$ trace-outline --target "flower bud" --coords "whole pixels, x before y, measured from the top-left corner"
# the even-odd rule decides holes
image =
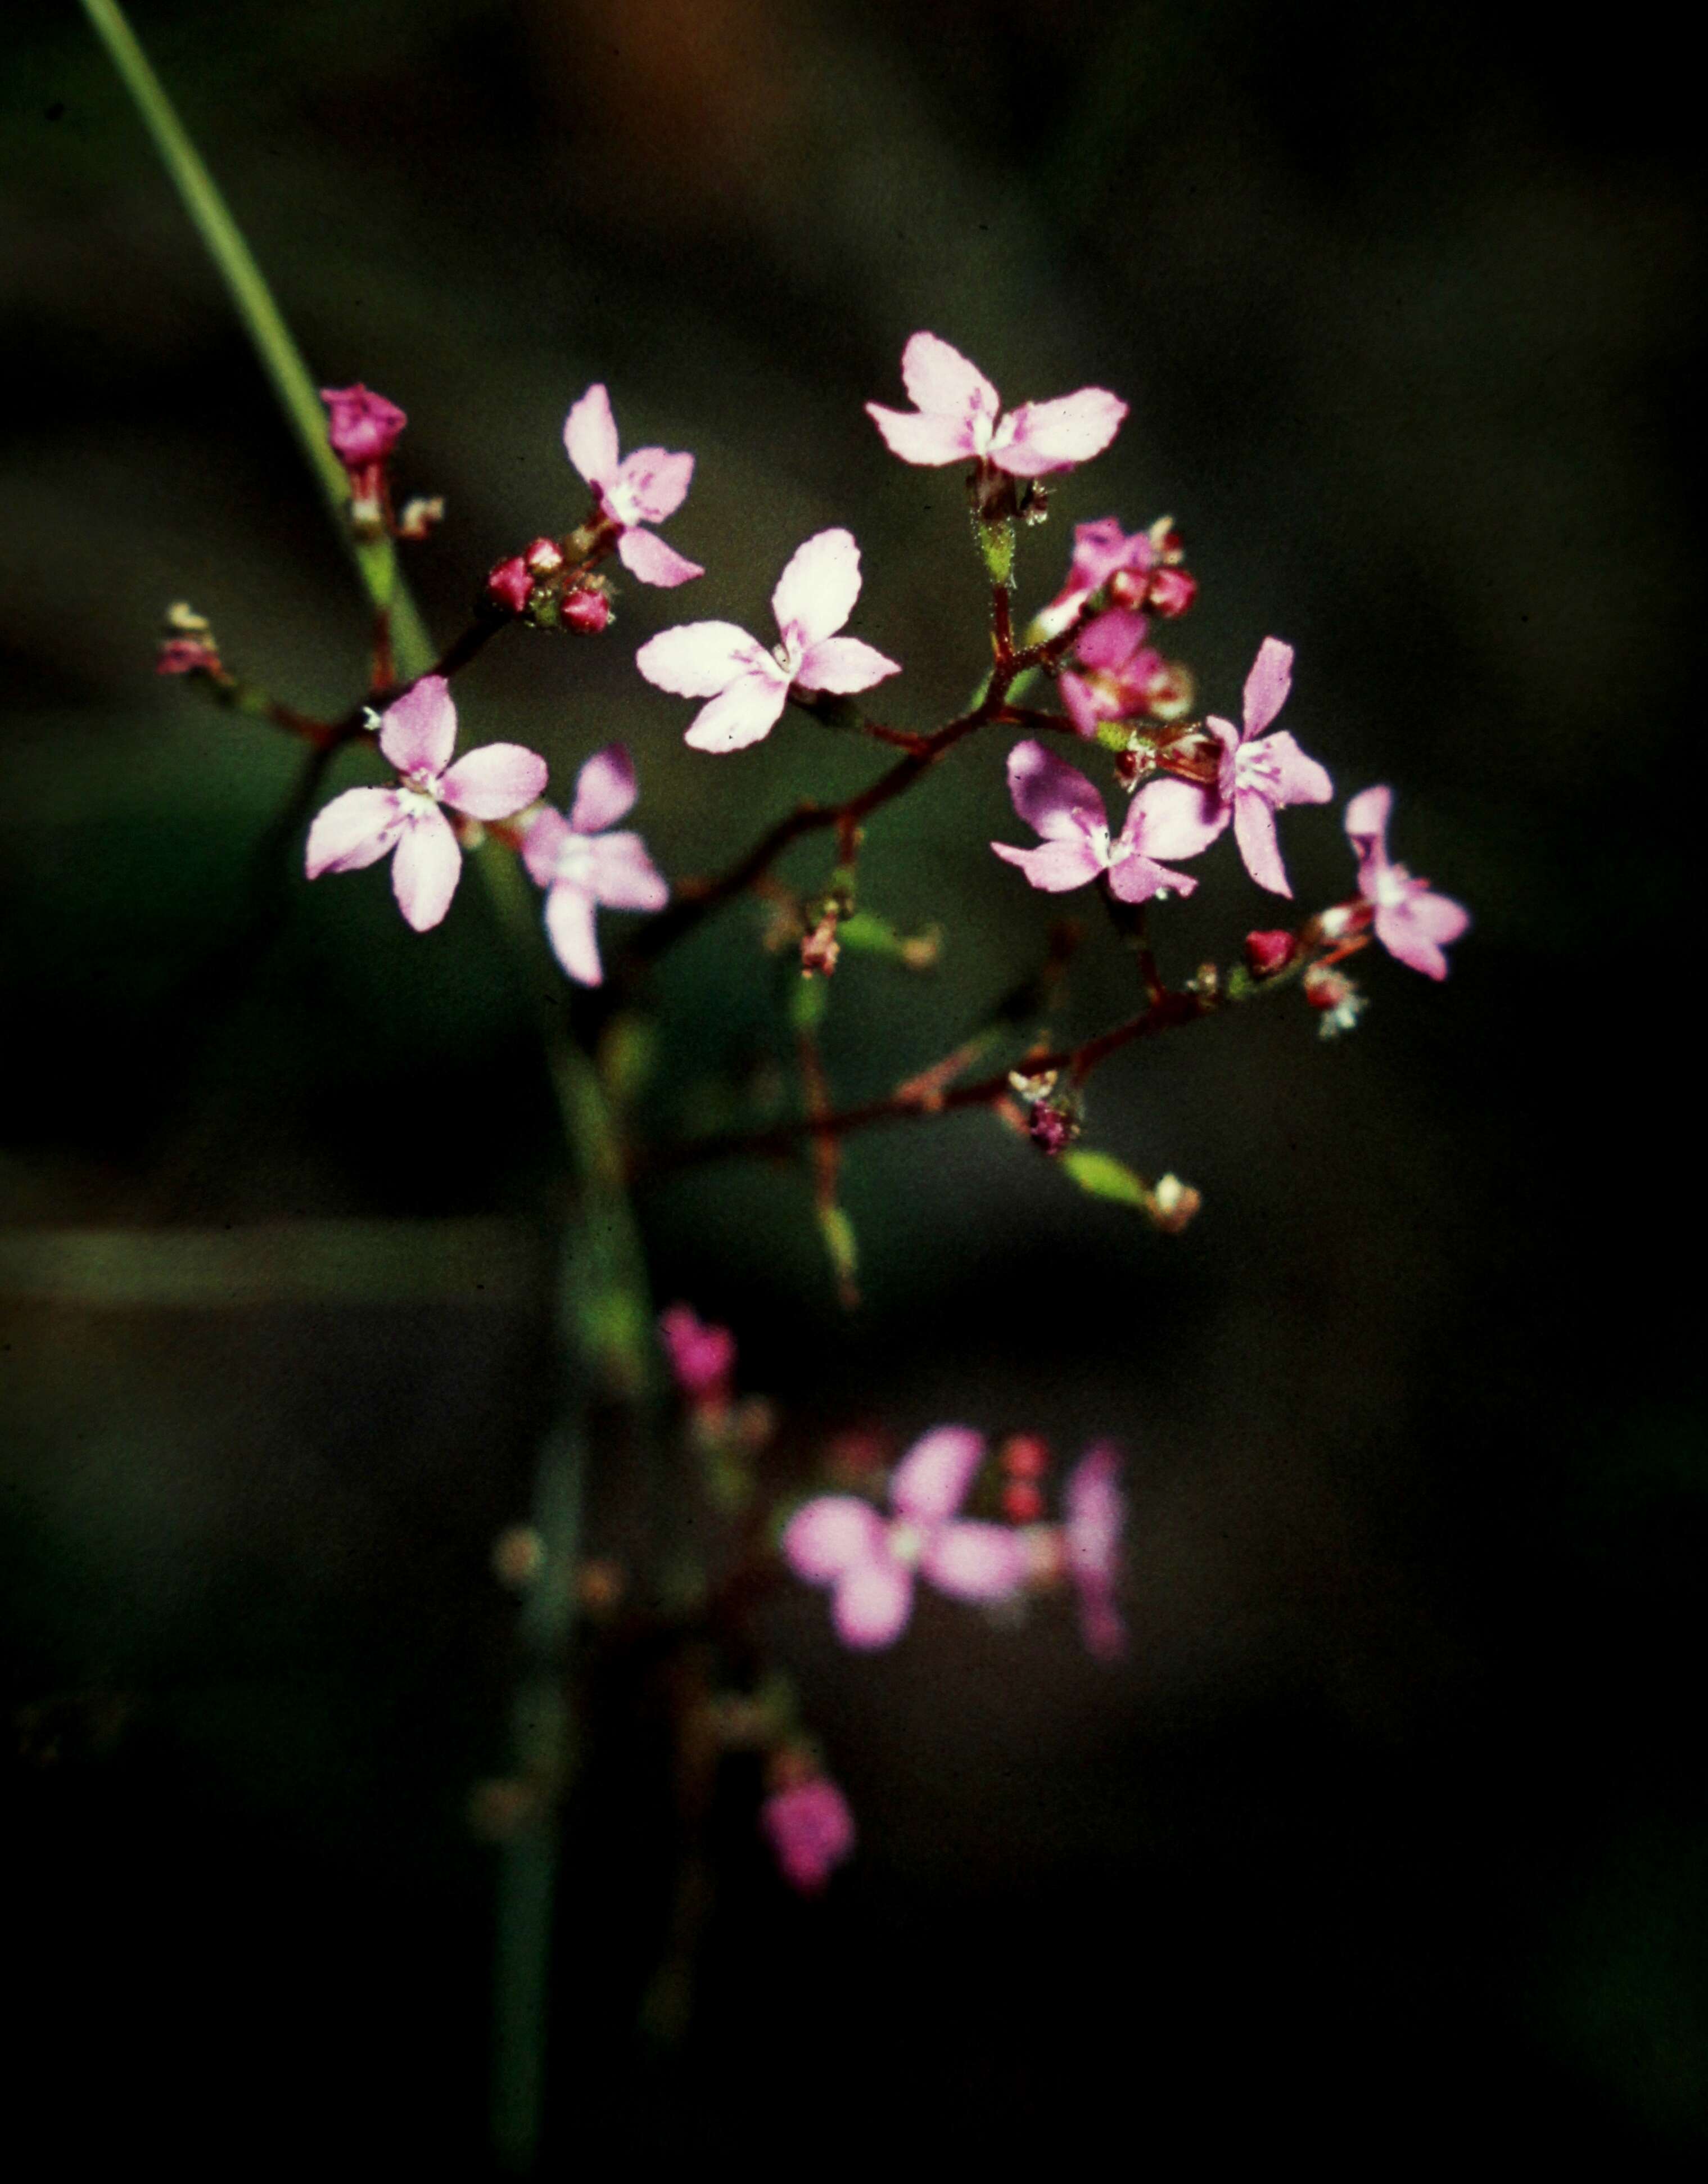
[[[396,536],[402,539],[420,540],[426,538],[442,520],[445,513],[445,502],[442,496],[413,498],[406,504],[396,525]]]
[[[1183,568],[1166,565],[1152,571],[1146,588],[1146,602],[1154,612],[1166,618],[1176,618],[1185,613],[1193,604],[1198,592],[1198,581]]]
[[[1002,1489],[1001,1506],[1004,1515],[1014,1524],[1026,1524],[1037,1522],[1043,1516],[1044,1507],[1043,1497],[1038,1486],[1029,1480],[1010,1479]]]
[[[1110,604],[1136,613],[1145,606],[1149,589],[1149,580],[1147,572],[1123,567],[1115,571],[1110,578],[1107,586],[1107,596]]]
[[[1068,1107],[1042,1099],[1032,1106],[1027,1125],[1030,1139],[1048,1156],[1056,1156],[1076,1140],[1082,1127],[1077,1117]]]
[[[1201,1208],[1201,1193],[1171,1173],[1162,1176],[1150,1191],[1147,1209],[1154,1225],[1166,1234],[1181,1234]]]
[[[408,421],[406,414],[398,406],[358,382],[347,388],[321,388],[319,396],[328,409],[328,441],[336,457],[351,472],[383,463],[390,456]]]
[[[525,559],[518,554],[493,566],[486,581],[486,592],[490,599],[518,616],[526,610],[534,584]]]
[[[607,627],[613,618],[609,596],[595,578],[585,586],[575,588],[564,594],[560,606],[561,622],[584,633],[598,633]]]
[[[157,650],[156,673],[175,676],[204,673],[217,677],[222,671],[222,661],[209,638],[196,636],[181,636],[163,639]]]
[[[1145,680],[1143,694],[1144,709],[1155,718],[1170,721],[1188,717],[1193,710],[1194,690],[1190,671],[1181,663],[1160,660]]]
[[[1004,1472],[1012,1479],[1035,1481],[1043,1477],[1048,1469],[1049,1459],[1049,1446],[1041,1436],[1018,1433],[1008,1438],[999,1450],[999,1462]]]
[[[1282,928],[1249,932],[1245,938],[1244,950],[1247,964],[1254,977],[1260,978],[1271,977],[1287,967],[1294,955],[1294,936]]]
[[[1185,548],[1171,515],[1157,518],[1149,529],[1148,535],[1151,547],[1160,560],[1168,565],[1177,565],[1184,559]]]
[[[1307,969],[1301,982],[1307,1002],[1321,1013],[1320,1034],[1328,1039],[1353,1029],[1366,1000],[1350,977],[1327,964],[1314,964]]]
[[[523,557],[529,570],[537,577],[553,574],[564,566],[565,557],[557,541],[547,537],[535,538],[526,550]]]

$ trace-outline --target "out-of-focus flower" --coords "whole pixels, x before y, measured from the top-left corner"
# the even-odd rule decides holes
[[[1330,1039],[1353,1029],[1367,1001],[1351,978],[1329,963],[1316,963],[1306,968],[1300,984],[1307,1004],[1320,1012],[1319,1034]]]
[[[784,710],[791,687],[845,695],[863,690],[900,670],[898,664],[860,639],[837,636],[852,612],[861,586],[860,549],[852,533],[837,526],[816,534],[800,545],[784,570],[771,598],[782,640],[773,652],[737,625],[715,620],[665,630],[640,648],[636,658],[639,671],[657,687],[684,697],[708,699],[684,734],[693,748],[720,753],[737,749],[766,737]]]
[[[1344,824],[1359,864],[1359,882],[1363,896],[1373,907],[1375,935],[1389,953],[1410,967],[1437,980],[1445,978],[1448,967],[1444,950],[1468,929],[1471,914],[1457,901],[1432,892],[1428,881],[1411,876],[1405,866],[1388,861],[1385,838],[1393,796],[1387,786],[1377,786],[1360,793],[1348,804]]]
[[[694,456],[654,447],[638,448],[620,460],[619,438],[606,387],[596,382],[570,410],[564,429],[565,446],[573,465],[596,493],[602,513],[618,532],[616,552],[629,572],[641,581],[659,588],[673,588],[704,574],[703,568],[676,552],[647,527],[674,515],[687,494],[694,467]]]
[[[1245,936],[1244,950],[1247,964],[1254,978],[1268,978],[1287,967],[1293,958],[1296,944],[1294,933],[1283,929],[1251,931]]]
[[[548,772],[542,758],[519,745],[503,742],[482,747],[451,763],[456,737],[456,714],[445,677],[429,674],[386,709],[379,725],[379,746],[400,776],[395,788],[358,788],[337,796],[319,813],[309,831],[305,857],[308,878],[361,869],[394,851],[392,876],[394,895],[407,922],[419,933],[436,926],[444,917],[460,878],[461,847],[442,805],[481,822],[510,817],[542,794]]]
[[[1068,715],[1080,735],[1092,738],[1104,722],[1149,716],[1171,719],[1190,707],[1190,685],[1183,672],[1145,641],[1147,626],[1143,616],[1124,607],[1110,607],[1097,616],[1079,634],[1074,645],[1074,666],[1060,674],[1058,685]]]
[[[1025,1543],[1007,1526],[958,1518],[958,1513],[984,1456],[984,1437],[969,1428],[944,1425],[924,1435],[900,1462],[890,1482],[891,1517],[887,1518],[865,1501],[848,1495],[816,1496],[794,1513],[782,1536],[783,1556],[798,1577],[832,1588],[832,1621],[844,1644],[865,1650],[883,1647],[898,1639],[910,1617],[915,1570],[954,1598],[988,1602],[1010,1598],[1024,1585],[1030,1563]]]
[[[760,1814],[761,1826],[771,1842],[785,1880],[800,1893],[815,1894],[824,1889],[832,1871],[849,1858],[856,1844],[856,1830],[851,1809],[838,1786],[824,1775],[814,1775],[777,1790],[764,1802]]]
[[[865,405],[893,453],[912,465],[939,465],[971,459],[985,461],[1013,476],[1032,477],[1066,469],[1094,457],[1110,443],[1127,411],[1127,404],[1107,390],[1094,387],[1002,414],[998,391],[974,365],[939,337],[921,330],[910,337],[900,365],[904,386],[915,407],[913,412],[896,411],[871,402]]]
[[[554,951],[570,978],[592,987],[602,983],[603,973],[595,932],[596,907],[648,911],[660,909],[669,899],[669,885],[655,868],[638,833],[606,831],[629,811],[638,794],[635,769],[625,746],[616,743],[595,753],[580,769],[569,815],[548,805],[531,823],[522,843],[523,861],[535,882],[546,890],[545,925]]]
[[[1049,638],[1065,632],[1087,602],[1120,571],[1145,577],[1156,561],[1156,551],[1147,531],[1125,535],[1117,519],[1111,517],[1076,526],[1069,571],[1062,590],[1034,619],[1032,633],[1035,642]]]
[[[1028,850],[993,842],[996,855],[1020,868],[1034,888],[1054,892],[1078,889],[1107,871],[1110,889],[1121,900],[1134,904],[1171,892],[1190,894],[1198,884],[1194,878],[1158,862],[1151,854],[1142,797],[1130,805],[1120,833],[1111,838],[1102,795],[1088,777],[1030,739],[1015,745],[1007,762],[1010,788],[1015,810],[1043,838],[1040,847]]]
[[[731,1329],[702,1321],[689,1305],[680,1301],[659,1314],[659,1333],[672,1375],[681,1391],[693,1400],[726,1396],[734,1370],[737,1351],[735,1338]]]
[[[1281,856],[1274,814],[1291,804],[1327,802],[1333,792],[1329,775],[1320,764],[1305,755],[1289,732],[1266,733],[1289,693],[1293,649],[1279,639],[1266,638],[1244,685],[1243,730],[1212,715],[1205,725],[1222,749],[1219,780],[1210,788],[1173,778],[1153,782],[1138,794],[1149,813],[1151,838],[1162,855],[1192,856],[1208,846],[1232,821],[1243,861],[1253,880],[1274,893],[1292,895]]]
[[[1125,1518],[1125,1498],[1118,1484],[1121,1455],[1113,1442],[1099,1442],[1088,1450],[1065,1481],[1063,1535],[1066,1570],[1077,1594],[1082,1631],[1088,1650],[1101,1659],[1116,1658],[1125,1649],[1127,1632],[1115,1601],[1120,1571],[1120,1541]]]

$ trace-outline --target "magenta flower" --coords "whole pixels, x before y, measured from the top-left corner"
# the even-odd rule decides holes
[[[1191,856],[1204,850],[1232,822],[1249,873],[1260,886],[1287,897],[1292,894],[1280,853],[1274,813],[1292,804],[1327,802],[1333,794],[1330,777],[1321,765],[1304,754],[1289,732],[1266,733],[1288,695],[1294,649],[1276,638],[1266,638],[1244,685],[1243,732],[1224,719],[1210,716],[1205,725],[1223,749],[1219,780],[1212,788],[1172,778],[1149,783],[1136,800],[1147,805],[1151,838],[1162,855]]]
[[[1118,520],[1112,517],[1076,526],[1070,567],[1063,589],[1034,619],[1033,633],[1038,639],[1048,639],[1066,630],[1085,604],[1119,571],[1146,576],[1157,560],[1154,546],[1147,531],[1124,535]]]
[[[456,738],[456,714],[444,677],[423,677],[383,713],[379,727],[379,747],[399,773],[396,788],[355,788],[332,800],[317,816],[309,833],[306,854],[307,878],[361,869],[393,851],[392,888],[403,916],[418,933],[435,927],[445,916],[460,878],[462,850],[442,805],[481,822],[510,817],[540,795],[548,781],[546,762],[532,752],[509,742],[487,745],[450,764]]]
[[[554,953],[569,978],[584,985],[598,986],[603,976],[595,931],[596,907],[650,911],[664,907],[670,893],[637,833],[605,831],[631,810],[637,793],[635,770],[626,748],[616,743],[593,754],[579,770],[573,803],[567,817],[549,805],[542,810],[528,828],[522,844],[523,861],[535,882],[547,890],[544,924]]]
[[[1024,741],[1011,750],[1006,768],[1015,810],[1043,837],[1040,847],[1026,850],[996,842],[990,845],[999,857],[1020,868],[1035,889],[1054,892],[1073,890],[1107,872],[1110,890],[1121,900],[1134,904],[1173,891],[1189,895],[1198,885],[1194,878],[1158,862],[1152,857],[1141,799],[1130,804],[1120,835],[1111,838],[1101,793],[1086,776],[1033,741]]]
[[[784,1557],[798,1577],[833,1588],[832,1617],[843,1643],[863,1650],[887,1646],[900,1635],[910,1616],[915,1570],[920,1570],[940,1590],[964,1601],[995,1602],[1014,1596],[1026,1582],[1030,1557],[1021,1535],[1004,1525],[958,1519],[957,1513],[984,1457],[985,1438],[971,1429],[946,1425],[925,1435],[899,1462],[890,1481],[891,1518],[886,1518],[866,1502],[851,1496],[823,1496],[806,1502],[790,1519],[781,1539]]]
[[[367,471],[388,459],[408,421],[406,412],[359,382],[347,388],[320,388],[320,398],[328,409],[328,439],[333,451],[345,468],[353,474]]]
[[[982,460],[1015,476],[1031,477],[1071,467],[1094,457],[1110,443],[1127,411],[1127,404],[1107,390],[1089,387],[1054,400],[1027,404],[1004,415],[997,390],[970,361],[937,335],[918,331],[906,343],[901,362],[902,377],[915,410],[902,413],[871,402],[865,405],[893,453],[910,464],[936,466],[969,459]]]
[[[1120,1568],[1120,1539],[1125,1516],[1125,1499],[1117,1483],[1121,1458],[1115,1443],[1097,1442],[1086,1452],[1065,1481],[1063,1540],[1067,1574],[1078,1595],[1081,1629],[1088,1650],[1100,1659],[1116,1658],[1125,1649],[1127,1631],[1115,1601]]]
[[[1472,919],[1460,904],[1430,890],[1428,881],[1410,876],[1405,866],[1388,861],[1385,838],[1393,796],[1386,786],[1377,786],[1360,793],[1348,805],[1344,824],[1358,861],[1360,892],[1372,907],[1375,934],[1388,951],[1406,965],[1437,980],[1444,979],[1449,968],[1443,950],[1466,932]]]
[[[1079,734],[1093,738],[1103,721],[1128,719],[1149,711],[1160,690],[1166,695],[1175,683],[1160,654],[1144,643],[1148,626],[1143,616],[1128,609],[1112,607],[1096,616],[1077,636],[1073,650],[1077,668],[1060,673],[1057,682],[1066,710]]]
[[[856,1831],[852,1813],[839,1787],[823,1776],[815,1776],[780,1789],[765,1800],[760,1813],[761,1825],[771,1842],[784,1878],[802,1894],[815,1894],[823,1890],[832,1870],[848,1859],[855,1847]]]
[[[703,1322],[687,1303],[676,1303],[659,1315],[659,1333],[674,1379],[682,1393],[695,1400],[727,1391],[736,1361],[736,1340],[731,1329]]]
[[[791,688],[843,694],[863,691],[899,670],[900,666],[860,639],[837,636],[852,611],[861,587],[860,549],[850,532],[833,527],[815,535],[797,549],[777,583],[771,601],[782,641],[771,651],[733,623],[709,620],[662,631],[638,649],[636,666],[656,686],[681,696],[709,699],[685,733],[685,742],[696,749],[724,754],[766,737],[786,708]]]
[[[617,554],[631,575],[651,586],[673,588],[704,574],[703,567],[684,558],[644,526],[665,521],[680,507],[688,491],[694,467],[694,456],[654,447],[638,448],[620,461],[618,433],[605,386],[596,382],[569,411],[564,430],[565,445],[571,462],[595,493],[602,514],[617,528]]]

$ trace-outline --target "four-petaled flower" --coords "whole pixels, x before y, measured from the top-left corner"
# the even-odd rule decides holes
[[[1392,799],[1390,788],[1377,785],[1354,797],[1345,811],[1345,827],[1358,860],[1360,892],[1372,907],[1375,934],[1388,951],[1406,965],[1438,981],[1446,976],[1448,967],[1443,950],[1466,932],[1471,922],[1468,911],[1460,903],[1432,891],[1427,880],[1412,877],[1404,866],[1388,862],[1385,838]]]
[[[684,697],[709,699],[686,731],[685,742],[696,749],[723,754],[766,737],[786,708],[791,687],[844,695],[863,690],[900,670],[898,664],[860,639],[839,636],[861,589],[860,549],[852,534],[842,527],[815,533],[798,549],[783,571],[771,598],[782,642],[771,651],[732,622],[709,620],[665,630],[640,648],[636,662],[643,676],[659,688]]]
[[[1063,1545],[1067,1574],[1077,1593],[1082,1634],[1088,1651],[1104,1660],[1116,1658],[1125,1650],[1127,1631],[1115,1600],[1120,1566],[1120,1539],[1125,1516],[1125,1499],[1118,1485],[1121,1456],[1113,1442],[1099,1442],[1088,1450],[1065,1481]]]
[[[1154,543],[1146,531],[1124,534],[1118,519],[1112,517],[1077,525],[1069,571],[1062,591],[1034,618],[1033,636],[1043,640],[1065,631],[1088,600],[1121,570],[1144,576],[1153,568],[1157,558]]]
[[[826,1777],[817,1775],[791,1784],[771,1795],[761,1807],[760,1819],[785,1879],[801,1893],[813,1894],[823,1890],[832,1870],[852,1854],[857,1836],[852,1813],[840,1789]]]
[[[470,752],[452,765],[457,717],[444,677],[428,674],[386,710],[378,728],[380,749],[399,772],[396,788],[355,788],[332,800],[317,816],[309,833],[306,854],[307,877],[361,869],[394,850],[392,878],[395,897],[406,921],[420,933],[443,919],[459,881],[462,850],[441,805],[483,822],[509,818],[535,800],[545,788],[548,771],[544,760],[518,744],[499,742]]]
[[[618,531],[616,550],[626,568],[640,581],[660,588],[673,588],[704,572],[645,527],[674,515],[687,494],[694,467],[694,456],[651,447],[637,449],[620,461],[618,433],[605,386],[596,382],[569,411],[564,430],[565,446],[571,462],[595,493],[603,515]]]
[[[958,1518],[957,1513],[985,1455],[985,1437],[969,1428],[946,1425],[925,1435],[899,1462],[889,1483],[893,1516],[887,1518],[864,1500],[850,1496],[817,1496],[796,1511],[782,1535],[782,1553],[797,1576],[833,1588],[832,1617],[838,1635],[850,1646],[871,1650],[887,1646],[900,1635],[910,1616],[915,1569],[940,1590],[962,1600],[996,1602],[1021,1590],[1030,1566],[1028,1550],[1018,1533],[1008,1526]]]
[[[1212,788],[1171,778],[1148,784],[1136,800],[1146,807],[1149,838],[1160,855],[1196,855],[1226,829],[1230,819],[1249,873],[1260,886],[1287,897],[1292,893],[1280,853],[1274,813],[1292,804],[1327,802],[1333,794],[1330,777],[1322,766],[1303,753],[1289,732],[1266,733],[1288,695],[1293,648],[1272,637],[1265,638],[1243,688],[1243,730],[1213,715],[1205,723],[1223,751],[1219,777]]]
[[[1031,477],[1060,471],[1093,458],[1110,443],[1127,412],[1127,405],[1108,390],[1089,387],[1049,401],[1026,404],[1004,415],[997,390],[971,361],[936,335],[921,330],[909,339],[900,360],[904,384],[915,407],[913,412],[897,411],[871,402],[865,405],[892,452],[911,465],[940,465],[973,458],[1015,476]]]
[[[1032,740],[1016,744],[1008,760],[1009,786],[1015,810],[1043,838],[1040,847],[1029,850],[993,842],[996,855],[1022,870],[1032,887],[1054,893],[1079,888],[1106,871],[1112,892],[1124,901],[1136,904],[1171,891],[1188,895],[1196,889],[1196,879],[1154,861],[1140,799],[1133,800],[1119,835],[1112,838],[1101,793],[1087,777]]]
[[[606,831],[629,811],[638,793],[634,766],[624,745],[615,744],[593,754],[579,771],[574,800],[567,818],[551,805],[542,809],[529,827],[522,844],[523,861],[535,882],[547,890],[544,923],[555,955],[570,979],[597,987],[603,976],[595,931],[596,906],[655,911],[668,901],[669,886],[655,868],[638,833]]]

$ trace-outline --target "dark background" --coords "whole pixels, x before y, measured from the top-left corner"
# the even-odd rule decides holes
[[[915,326],[965,347],[1012,398],[1111,384],[1133,404],[1114,450],[1024,543],[1023,600],[1055,588],[1070,525],[1173,513],[1205,588],[1180,637],[1208,701],[1230,710],[1257,639],[1299,651],[1290,717],[1347,791],[1397,788],[1396,852],[1474,908],[1439,991],[1384,960],[1355,1037],[1321,1046],[1302,1007],[1255,1010],[1130,1053],[1096,1082],[1091,1134],[1151,1172],[1172,1167],[1205,1190],[1183,1239],[1073,1196],[1041,1162],[976,1116],[855,1141],[848,1200],[865,1248],[866,1306],[837,1313],[798,1175],[721,1168],[643,1201],[661,1297],[688,1296],[738,1329],[745,1381],[786,1405],[780,1490],[850,1423],[1126,1442],[1132,1490],[1130,1660],[1098,1669],[1050,1618],[1022,1634],[928,1603],[893,1653],[854,1661],[830,1641],[817,1596],[793,1596],[768,1630],[848,1786],[864,1831],[860,1858],[816,1905],[787,1900],[753,1832],[757,1782],[732,1767],[717,1814],[722,1880],[686,2059],[653,2069],[626,2042],[654,1916],[645,1729],[611,1718],[565,1922],[564,2051],[552,2159],[756,2153],[782,2166],[867,2147],[896,2159],[1087,2156],[1179,2173],[1208,2156],[1305,2155],[1390,2174],[1416,2152],[1572,2153],[1655,2175],[1699,2161],[1708,2134],[1708,1858],[1699,1674],[1708,1477],[1698,1431],[1694,1074],[1677,1031],[1697,982],[1686,855],[1699,792],[1683,741],[1700,565],[1686,403],[1695,393],[1700,218],[1689,71],[1639,8],[1590,41],[1493,11],[1321,5],[140,4],[137,23],[316,369],[381,387],[410,413],[404,489],[451,504],[412,568],[437,630],[458,627],[479,572],[580,512],[557,438],[570,401],[609,381],[624,437],[696,450],[676,542],[710,571],[686,612],[763,626],[782,559],[809,530],[846,521],[867,580],[855,627],[908,664],[893,710],[910,726],[947,718],[980,669],[981,601],[954,475],[905,469],[878,445],[860,404],[899,398],[897,358]],[[309,2155],[331,2173],[481,2172],[492,1856],[465,1821],[469,1786],[501,1766],[512,1607],[487,1568],[493,1533],[525,1508],[550,1401],[544,1287],[526,1256],[555,1186],[550,1123],[525,1011],[475,889],[420,941],[374,875],[294,889],[242,983],[208,970],[242,923],[257,844],[287,793],[294,756],[149,673],[159,609],[186,596],[213,618],[228,658],[283,697],[333,711],[364,673],[364,617],[293,445],[117,82],[69,6],[10,12],[1,156],[12,393],[0,543],[7,699],[0,976],[6,1218],[16,1230],[499,1215],[511,1278],[389,1303],[14,1299],[5,1306],[14,2119],[49,2119],[61,2159],[120,2145],[175,2152],[196,2174]],[[647,688],[631,645],[684,613],[630,585],[603,643],[505,638],[458,688],[468,732],[544,750],[559,783],[593,744],[622,735],[641,766],[643,824],[666,871],[718,863],[803,789],[845,789],[872,760],[792,720],[739,759],[699,759],[679,744],[685,709]],[[872,829],[867,898],[905,924],[940,918],[947,955],[928,982],[851,961],[837,973],[826,1053],[840,1096],[866,1097],[939,1053],[1037,956],[1048,914],[983,844],[1014,835],[993,752],[976,747]],[[765,1099],[786,982],[732,910],[660,979],[660,1131],[711,1126]],[[1176,976],[1264,918],[1229,850],[1161,945]],[[1344,891],[1335,811],[1287,822],[1293,873],[1307,901]],[[1123,1010],[1125,967],[1099,935],[1059,1028],[1088,1032]]]

